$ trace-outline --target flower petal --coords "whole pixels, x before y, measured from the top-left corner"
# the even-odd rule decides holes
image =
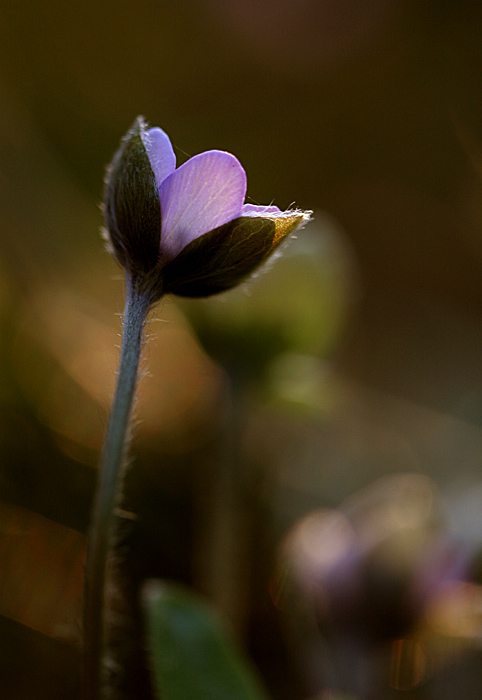
[[[229,153],[214,150],[202,153],[190,159],[163,182],[160,188],[160,195],[162,219],[161,240],[161,256],[166,260],[171,260],[189,243],[200,236],[240,216],[246,192],[246,174],[238,160]]]
[[[158,186],[175,170],[176,163],[176,159],[169,137],[162,129],[156,127],[143,132],[142,135],[142,140],[150,162],[151,167],[155,175]]]
[[[241,216],[267,216],[275,214],[282,214],[281,210],[276,206],[272,205],[262,205],[244,204],[242,208]]]

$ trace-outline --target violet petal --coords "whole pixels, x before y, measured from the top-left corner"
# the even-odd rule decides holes
[[[161,245],[161,257],[167,260],[172,259],[191,241],[241,215],[246,189],[246,174],[238,160],[230,153],[213,150],[194,156],[168,177],[160,186],[160,196],[162,216]]]
[[[160,187],[161,183],[175,170],[176,162],[176,158],[169,138],[163,130],[157,127],[154,127],[142,133],[142,139],[153,171],[155,175],[158,187]]]
[[[260,217],[279,214],[282,214],[281,210],[276,206],[272,205],[262,205],[244,204],[242,208],[241,216],[260,216]]]

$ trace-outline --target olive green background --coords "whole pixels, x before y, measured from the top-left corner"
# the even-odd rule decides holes
[[[248,201],[314,210],[314,222],[292,245],[293,267],[287,254],[245,292],[225,301],[178,303],[169,298],[154,314],[138,408],[139,423],[129,481],[129,507],[140,514],[137,527],[127,528],[134,584],[148,576],[170,576],[195,585],[223,605],[260,664],[277,698],[308,695],[299,671],[291,667],[275,609],[266,593],[279,541],[290,525],[313,508],[336,507],[349,495],[386,473],[416,471],[431,478],[446,505],[446,524],[476,550],[482,538],[480,472],[482,444],[482,7],[474,2],[355,0],[232,0],[20,2],[0,0],[0,554],[4,571],[0,585],[0,691],[5,698],[77,697],[79,686],[78,637],[82,554],[103,431],[113,388],[123,300],[122,274],[103,249],[100,207],[105,166],[138,113],[170,134],[179,161],[212,147],[234,152],[248,172]],[[480,697],[480,678],[469,668],[466,697]],[[224,601],[225,583],[225,565],[238,581]],[[227,522],[228,545],[215,545],[220,522]],[[253,510],[235,495],[263,493]],[[448,681],[442,697],[457,697],[457,681]],[[227,478],[219,464],[232,462]]]

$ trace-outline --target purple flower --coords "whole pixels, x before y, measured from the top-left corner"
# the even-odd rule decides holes
[[[309,220],[311,212],[293,210],[282,212],[278,207],[244,204],[246,193],[246,174],[238,160],[232,154],[215,150],[205,152],[193,157],[176,170],[176,158],[168,136],[159,127],[147,129],[142,119],[138,118],[115,156],[107,177],[105,196],[105,222],[111,250],[134,282],[148,288],[156,298],[167,292],[188,296],[206,296],[234,286],[253,272],[287,236]]]
[[[169,138],[160,128],[154,127],[143,133],[142,138],[159,189],[162,217],[160,248],[160,256],[167,261],[171,260],[189,243],[200,236],[238,217],[262,215],[283,216],[278,207],[260,207],[244,203],[247,185],[245,172],[239,161],[232,154],[217,150],[207,151],[191,158],[176,170],[176,158]]]

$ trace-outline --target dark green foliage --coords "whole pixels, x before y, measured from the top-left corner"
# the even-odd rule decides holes
[[[154,683],[159,698],[163,700],[269,700],[255,673],[246,660],[242,658],[224,631],[218,618],[201,602],[185,589],[153,581],[148,584],[144,592],[144,601],[147,626],[149,650]]]

